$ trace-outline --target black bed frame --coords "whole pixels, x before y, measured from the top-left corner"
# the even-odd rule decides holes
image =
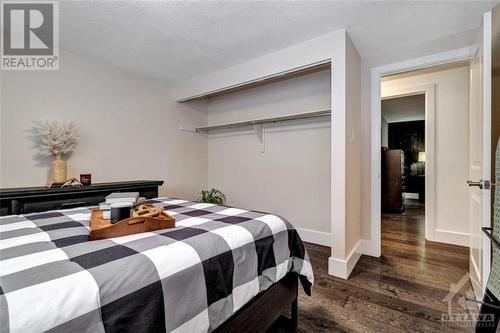
[[[280,327],[293,332],[297,330],[298,308],[297,298],[298,292],[298,276],[294,273],[288,273],[285,277],[265,291],[261,293],[239,310],[213,332],[219,333],[240,332],[265,333],[276,321]],[[290,318],[283,315],[286,311],[290,313]]]

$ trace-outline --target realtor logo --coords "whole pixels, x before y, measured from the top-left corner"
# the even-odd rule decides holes
[[[1,64],[0,68],[3,70],[57,70],[59,64],[58,35],[58,3],[42,1],[33,3],[29,2],[10,1],[6,1],[1,3],[1,24],[2,30],[1,53]]]

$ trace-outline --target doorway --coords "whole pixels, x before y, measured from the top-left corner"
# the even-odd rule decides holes
[[[385,95],[382,99],[381,106],[382,113],[381,122],[382,126],[381,131],[382,142],[381,147],[381,182],[382,238],[386,233],[408,234],[404,237],[412,236],[416,240],[424,239],[425,231],[425,189],[426,143],[425,138],[426,90],[432,90],[433,87],[426,88],[422,87],[407,88],[404,94],[385,91]],[[433,103],[433,96],[428,96],[428,110]],[[382,85],[392,78],[383,79]]]
[[[415,200],[425,204],[425,94],[418,93],[414,95],[402,96],[387,96],[382,99],[382,144],[381,148],[382,154],[382,212],[405,212],[405,200]]]
[[[380,148],[381,174],[381,238],[384,239],[384,226],[395,232],[397,228],[403,234],[407,231],[423,246],[429,241],[469,247],[469,224],[468,187],[465,181],[468,179],[468,147],[470,72],[469,61],[459,61],[382,77],[381,83],[381,117],[380,122],[381,144]]]
[[[381,228],[381,89],[382,77],[422,69],[431,68],[439,65],[462,61],[468,62],[470,66],[469,78],[470,87],[466,93],[471,99],[463,104],[469,105],[469,117],[467,121],[468,127],[460,133],[466,133],[471,141],[463,145],[461,155],[467,155],[468,165],[467,176],[462,180],[468,182],[471,187],[467,195],[469,202],[463,206],[470,208],[467,216],[469,221],[467,232],[451,232],[442,228],[433,230],[436,238],[446,238],[459,244],[469,245],[469,272],[476,298],[480,299],[489,274],[491,261],[489,240],[482,235],[481,227],[491,227],[491,189],[484,186],[491,178],[491,110],[492,23],[491,12],[484,13],[482,24],[475,39],[476,47],[458,49],[373,68],[371,74],[371,162],[371,229],[370,233],[371,239],[365,246],[365,253],[374,256],[380,256],[382,251]],[[429,175],[426,171],[426,202],[428,204]],[[443,172],[436,171],[438,175],[447,175],[447,170],[456,171],[449,167]],[[454,222],[455,211],[452,211],[452,218],[448,218],[448,222]],[[450,191],[447,196],[452,197],[456,195],[455,191]],[[426,151],[426,164],[429,165],[428,151]],[[475,206],[470,204],[472,197],[477,204]],[[441,221],[436,213],[435,221]],[[441,87],[436,89],[442,93]],[[461,207],[459,203],[454,207]],[[425,217],[429,217],[426,211]]]
[[[435,67],[392,75],[384,77],[381,82],[381,213],[400,213],[404,216],[413,213],[411,220],[420,221],[422,234],[422,238],[435,241],[435,155],[435,126],[436,86],[435,81],[431,78],[435,73],[453,68],[450,64]],[[387,169],[391,159],[395,160],[399,155],[400,175],[395,174],[397,178],[391,177],[394,173]],[[396,201],[396,205],[386,201],[391,198]],[[411,205],[411,209],[406,211],[407,205]]]
[[[372,162],[371,173],[371,240],[366,247],[366,253],[375,256],[381,256],[381,136],[382,98],[390,96],[405,96],[419,94],[425,94],[426,98],[426,135],[425,142],[426,146],[425,153],[425,209],[426,225],[425,232],[428,239],[435,237],[441,239],[448,238],[453,239],[456,244],[468,245],[468,235],[464,233],[449,233],[439,230],[436,234],[435,228],[431,228],[435,219],[433,206],[435,189],[434,172],[434,161],[432,157],[434,150],[435,122],[431,119],[436,116],[434,108],[438,102],[432,102],[435,98],[436,91],[444,92],[443,87],[429,82],[425,83],[414,80],[412,84],[402,87],[382,90],[382,81],[388,78],[401,78],[410,77],[418,71],[425,75],[425,71],[432,72],[437,67],[463,63],[468,64],[473,55],[470,49],[458,49],[456,50],[394,64],[378,67],[372,70],[372,141],[371,158]],[[468,105],[468,100],[456,99],[453,103],[457,105]],[[463,129],[462,133],[467,133],[467,129]],[[468,147],[468,142],[463,144]]]

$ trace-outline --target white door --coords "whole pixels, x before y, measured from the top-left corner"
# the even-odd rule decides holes
[[[491,192],[487,183],[490,179],[491,159],[491,13],[489,12],[484,15],[483,23],[478,40],[478,47],[471,61],[470,68],[470,99],[469,156],[469,182],[470,220],[470,275],[474,291],[478,300],[482,297],[489,273],[490,265],[490,247],[489,240],[482,234],[481,227],[490,226]]]

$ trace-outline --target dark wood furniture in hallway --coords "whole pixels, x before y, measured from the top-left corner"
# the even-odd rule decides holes
[[[405,179],[405,170],[404,166],[405,160],[405,156],[403,150],[397,149],[392,150],[382,149],[382,175],[382,212],[400,212],[404,211],[403,187]]]
[[[457,328],[442,326],[441,317],[443,313],[447,313],[448,305],[443,299],[448,295],[450,283],[457,283],[468,271],[469,249],[464,247],[425,241],[424,234],[423,205],[414,200],[407,200],[406,209],[403,214],[384,214],[382,220],[382,257],[377,258],[362,256],[348,281],[328,275],[327,261],[330,254],[330,248],[312,244],[306,244],[315,273],[315,283],[312,297],[305,296],[299,287],[299,307],[298,332],[455,332],[459,331],[470,332],[469,328]],[[463,308],[456,301],[456,296],[453,303],[453,312],[463,312]],[[462,296],[471,287],[469,281],[460,292]],[[284,332],[274,327],[270,332]]]

